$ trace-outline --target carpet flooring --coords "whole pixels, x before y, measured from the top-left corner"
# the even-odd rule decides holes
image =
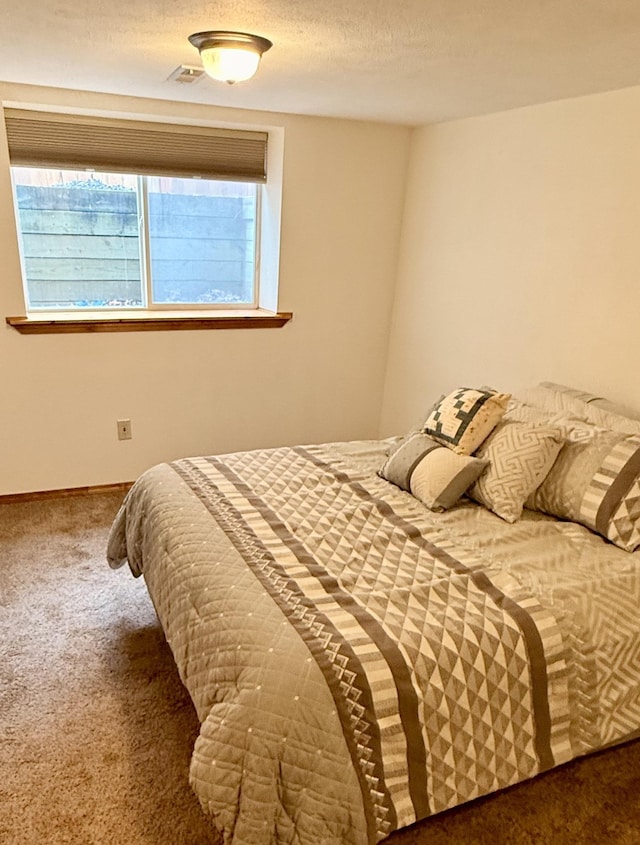
[[[220,841],[188,786],[189,758],[199,726],[189,699],[180,681],[142,580],[134,580],[126,569],[109,571],[104,556],[107,532],[122,495],[103,493],[0,505],[0,844],[14,845],[219,845]],[[640,845],[640,741],[570,763],[529,782],[430,819],[391,836],[387,845],[587,845],[593,843]]]

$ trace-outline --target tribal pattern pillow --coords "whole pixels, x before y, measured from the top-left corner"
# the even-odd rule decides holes
[[[470,455],[475,451],[491,432],[505,413],[511,395],[484,389],[459,388],[441,399],[432,409],[423,426],[423,432],[460,455]]]

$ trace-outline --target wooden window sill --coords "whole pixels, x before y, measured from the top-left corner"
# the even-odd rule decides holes
[[[293,316],[291,312],[272,312],[259,310],[241,311],[211,311],[155,312],[133,313],[115,316],[112,312],[108,315],[95,312],[78,314],[66,312],[54,315],[6,317],[6,323],[23,334],[47,334],[70,333],[202,330],[237,329],[276,328],[283,327]]]

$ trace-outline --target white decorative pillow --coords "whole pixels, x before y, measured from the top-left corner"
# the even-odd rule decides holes
[[[486,389],[459,388],[443,398],[432,409],[423,426],[423,432],[460,455],[470,455],[475,451],[491,432],[505,413],[511,395]]]
[[[469,496],[495,513],[507,522],[513,523],[520,518],[525,501],[540,485],[551,469],[564,443],[563,432],[555,426],[537,425],[511,420],[502,420],[477,451],[476,456],[489,461],[489,467],[468,492]]]
[[[388,458],[379,473],[381,477],[412,494],[432,510],[441,511],[447,509],[456,503],[487,466],[487,462],[477,458],[459,455],[442,446],[423,433],[415,432],[408,436]]]

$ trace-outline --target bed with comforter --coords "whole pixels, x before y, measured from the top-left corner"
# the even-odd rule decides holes
[[[478,501],[492,492],[477,489],[439,513],[381,473],[403,446],[399,439],[282,448],[180,460],[147,470],[131,489],[112,528],[107,557],[114,568],[127,561],[134,575],[143,576],[201,725],[191,761],[190,783],[227,844],[362,845],[379,841],[399,827],[528,778],[580,755],[636,736],[640,725],[640,554],[623,549],[581,520],[549,515],[550,503],[569,476],[568,507],[573,506],[585,466],[585,429],[591,430],[602,476],[603,432],[614,432],[614,450],[640,448],[640,423],[596,408],[571,393],[540,387],[530,403],[512,403],[498,426],[554,427],[562,433],[554,461],[544,460],[551,487],[521,490],[528,506],[509,522]],[[623,494],[628,519],[635,528],[633,481]],[[490,447],[475,449],[475,459],[499,464]],[[610,527],[632,544],[634,533]],[[626,432],[603,427],[614,419]],[[590,498],[599,476],[579,499]]]

